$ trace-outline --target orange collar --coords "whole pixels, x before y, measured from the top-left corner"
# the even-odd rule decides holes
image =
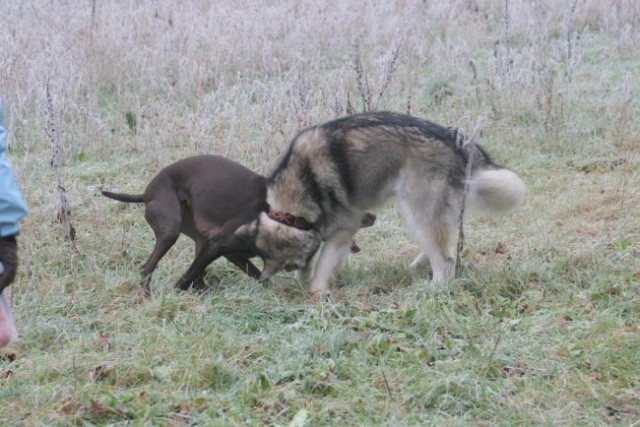
[[[309,222],[303,217],[297,217],[291,214],[287,213],[280,212],[275,210],[270,210],[267,215],[272,219],[285,225],[291,226],[301,230],[310,230],[313,228],[313,224]]]

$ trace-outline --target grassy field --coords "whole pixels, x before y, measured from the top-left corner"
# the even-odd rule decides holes
[[[129,1],[4,1],[0,7],[0,94],[4,99],[10,159],[30,210],[20,236],[21,272],[9,292],[21,339],[0,351],[0,425],[275,425],[279,426],[450,425],[640,425],[640,177],[638,172],[640,137],[640,2],[599,0],[295,1]],[[379,109],[406,112],[474,133],[495,159],[517,171],[528,184],[530,195],[523,209],[504,217],[468,219],[461,277],[448,284],[432,284],[427,271],[407,272],[407,266],[417,253],[392,205],[380,212],[377,224],[357,235],[363,251],[348,258],[327,301],[312,303],[291,274],[282,273],[264,287],[248,279],[223,260],[209,268],[210,293],[175,293],[171,286],[192,260],[193,246],[185,237],[162,261],[154,277],[152,299],[139,301],[138,269],[151,250],[153,238],[140,206],[126,206],[100,196],[101,189],[139,193],[160,167],[195,153],[220,153],[267,175],[298,129],[352,112]]]

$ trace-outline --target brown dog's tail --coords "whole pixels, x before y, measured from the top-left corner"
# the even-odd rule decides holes
[[[116,193],[105,191],[100,192],[105,196],[109,198],[123,202],[130,203],[144,203],[143,194],[136,194],[136,195],[120,193]]]

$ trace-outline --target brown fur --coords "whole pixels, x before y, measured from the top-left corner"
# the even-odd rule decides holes
[[[143,194],[135,195],[101,192],[107,197],[124,202],[145,204],[145,218],[155,233],[156,241],[153,251],[141,268],[142,285],[145,293],[149,294],[151,277],[156,265],[183,232],[195,242],[195,258],[189,268],[176,283],[174,287],[184,290],[191,286],[198,288],[205,287],[203,276],[206,267],[220,256],[224,257],[254,279],[258,279],[261,273],[249,259],[257,255],[253,242],[249,239],[238,237],[233,233],[239,226],[253,220],[266,209],[266,179],[239,164],[220,156],[202,155],[182,159],[161,170],[151,181]]]

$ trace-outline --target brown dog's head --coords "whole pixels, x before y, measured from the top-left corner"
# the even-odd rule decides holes
[[[315,230],[304,230],[275,221],[263,212],[258,219],[250,223],[243,225],[236,230],[235,235],[240,238],[248,238],[254,241],[258,255],[263,258],[265,264],[260,280],[267,280],[280,270],[292,271],[306,267],[321,244],[319,233]]]

